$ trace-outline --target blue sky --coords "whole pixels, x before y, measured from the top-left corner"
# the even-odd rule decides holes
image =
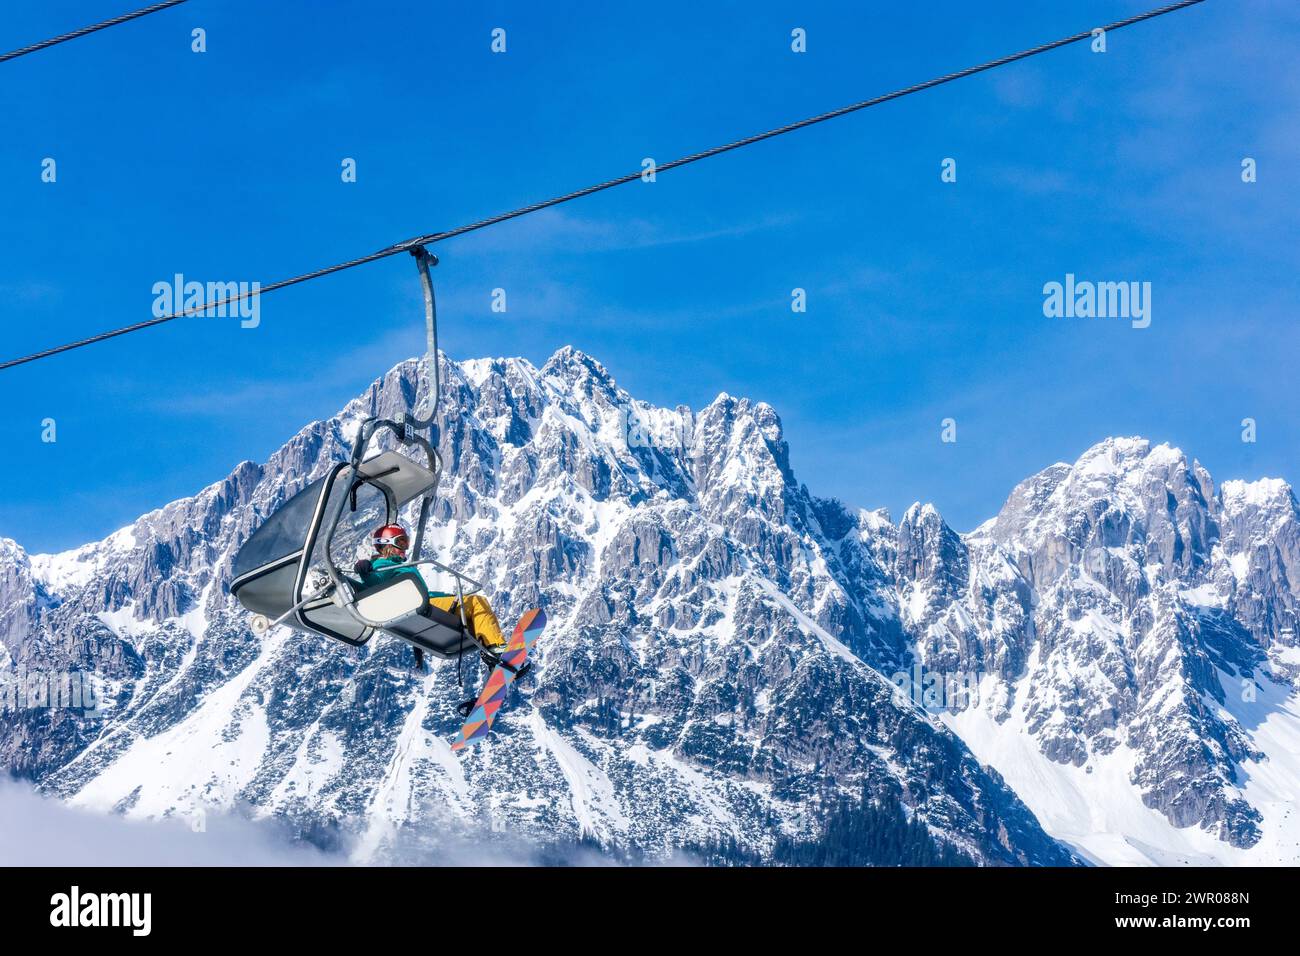
[[[1292,3],[1215,1],[1113,34],[1104,55],[1078,45],[437,247],[443,346],[455,358],[520,354],[539,364],[566,343],[597,356],[634,395],[661,404],[703,406],[723,390],[768,401],[783,415],[798,476],[815,491],[899,514],[912,500],[930,500],[962,531],[994,513],[1017,480],[1115,433],[1174,442],[1222,478],[1276,475],[1296,481],[1297,209],[1300,10]],[[639,168],[643,156],[664,160],[1146,9],[1144,2],[865,5],[856,3],[436,4],[192,0],[188,5],[0,66],[6,132],[0,142],[0,309],[4,358],[150,317],[154,283],[180,272],[193,279],[267,282]],[[399,257],[267,296],[257,330],[228,319],[192,319],[0,374],[5,409],[0,434],[12,462],[0,478],[0,532],[39,552],[79,545],[223,477],[242,459],[262,460],[308,420],[329,416],[391,365],[422,349],[419,293],[411,260]],[[1083,279],[1152,282],[1152,323],[1043,317],[1042,285],[1070,272]],[[52,0],[6,11],[0,44],[5,50],[126,9],[119,0]],[[208,53],[189,52],[192,27],[207,29]],[[492,28],[506,28],[508,53],[489,52]],[[1243,185],[1239,163],[1255,157],[1260,181]],[[340,182],[342,158],[358,160],[358,183]],[[792,28],[807,29],[808,53],[790,52]],[[507,289],[509,313],[489,310],[494,287]],[[790,312],[792,288],[807,289],[807,313]],[[58,161],[58,183],[40,182],[43,158]],[[943,158],[957,159],[958,182],[940,182]],[[1258,442],[1241,442],[1242,418],[1258,421]],[[40,441],[44,418],[57,420],[58,442]],[[957,443],[939,441],[946,417],[957,420]]]

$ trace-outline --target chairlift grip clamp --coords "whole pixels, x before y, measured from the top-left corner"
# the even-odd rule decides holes
[[[429,252],[424,245],[414,245],[409,251],[411,255],[421,261],[430,265],[435,266],[439,264],[439,260],[435,254]]]

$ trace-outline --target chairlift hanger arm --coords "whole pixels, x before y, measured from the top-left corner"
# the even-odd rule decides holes
[[[426,317],[426,354],[428,382],[429,388],[427,397],[428,413],[426,417],[420,417],[412,412],[404,417],[415,428],[429,428],[434,442],[437,438],[433,433],[440,397],[437,321],[435,293],[429,267],[438,265],[438,259],[422,245],[416,245],[409,251],[416,260],[421,281]]]
[[[426,332],[427,393],[426,400],[427,414],[422,416],[414,409],[403,414],[399,422],[383,419],[373,419],[363,424],[352,452],[353,473],[357,472],[364,452],[375,432],[383,427],[391,430],[402,444],[417,445],[424,450],[429,467],[434,475],[434,486],[423,498],[412,546],[412,554],[419,558],[433,501],[436,497],[442,473],[442,459],[437,449],[438,435],[436,422],[440,396],[440,379],[435,292],[429,267],[437,265],[438,259],[420,242],[401,243],[416,260],[425,304]],[[331,540],[337,524],[337,516],[329,531]],[[430,432],[427,440],[417,432],[426,429]]]
[[[406,445],[414,445],[425,451],[433,471],[435,459],[440,461],[435,450],[429,440],[415,432],[412,423],[376,417],[364,421],[358,433],[350,459],[350,464],[358,473],[357,477],[362,479],[380,477],[359,475],[359,467],[364,464],[363,457],[370,442],[378,431],[386,429],[392,432],[399,443]]]

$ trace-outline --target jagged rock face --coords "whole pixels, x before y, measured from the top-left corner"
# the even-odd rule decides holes
[[[1212,581],[1217,591],[1225,596],[1225,609],[1248,630],[1257,643],[1268,649],[1296,647],[1300,621],[1296,592],[1300,583],[1300,536],[1295,498],[1290,487],[1282,481],[1266,479],[1251,483],[1232,481],[1224,483],[1219,499],[1218,521],[1221,531],[1220,547],[1216,548]]]
[[[539,370],[521,359],[443,363],[440,450],[446,468],[431,551],[485,583],[504,622],[539,604],[551,617],[534,672],[499,720],[492,740],[461,758],[449,752],[460,698],[456,661],[415,676],[406,646],[382,640],[361,652],[280,627],[258,638],[227,590],[237,549],[274,509],[345,456],[362,420],[374,414],[394,417],[422,398],[415,362],[397,367],[334,418],[307,426],[264,465],[244,464],[200,494],[145,516],[105,541],[64,555],[29,557],[7,543],[0,575],[0,634],[9,667],[92,670],[107,682],[108,711],[100,723],[57,710],[23,711],[0,727],[0,757],[8,768],[75,802],[147,817],[241,804],[291,819],[309,834],[336,827],[361,830],[360,854],[382,854],[398,829],[444,818],[489,819],[541,836],[592,834],[608,842],[653,851],[725,834],[762,851],[779,835],[814,827],[818,807],[864,787],[880,801],[900,802],[941,837],[986,863],[1064,863],[1071,855],[1047,835],[996,773],[979,767],[958,738],[881,677],[915,659],[897,603],[897,570],[944,580],[935,602],[983,587],[956,557],[964,545],[936,517],[904,534],[879,514],[853,514],[796,483],[778,417],[770,407],[723,395],[702,411],[657,409],[632,400],[592,358],[565,348]],[[464,676],[476,686],[482,673],[467,659]]]
[[[26,552],[14,542],[0,538],[0,667],[8,667],[11,663],[9,647],[16,646],[32,630],[37,618],[38,594],[32,577],[30,561]]]
[[[699,412],[636,403],[593,358],[565,348],[539,370],[521,359],[443,363],[440,450],[446,467],[431,550],[485,583],[504,622],[539,604],[551,615],[536,676],[522,687],[487,745],[460,759],[447,750],[462,696],[454,662],[415,677],[405,647],[382,641],[361,653],[281,628],[258,639],[227,591],[236,550],[274,509],[345,456],[364,417],[396,416],[423,397],[415,363],[402,364],[331,420],[308,425],[263,466],[246,463],[199,495],[151,513],[107,540],[60,556],[32,556],[0,540],[0,667],[89,668],[106,680],[111,707],[101,724],[54,710],[22,711],[0,727],[0,756],[8,768],[78,802],[149,816],[241,803],[294,820],[306,833],[362,828],[362,853],[384,853],[396,828],[445,818],[505,821],[527,833],[580,835],[648,850],[729,834],[763,851],[780,831],[806,830],[837,793],[862,787],[921,816],[936,833],[987,863],[1067,861],[997,772],[979,767],[949,727],[1018,786],[1033,809],[1071,840],[1079,835],[1038,787],[1077,786],[1076,816],[1092,817],[1126,787],[1142,812],[1228,848],[1270,847],[1269,861],[1295,859],[1286,801],[1300,786],[1300,773],[1284,759],[1300,667],[1296,628],[1300,517],[1291,488],[1277,480],[1223,483],[1173,448],[1114,438],[1020,483],[997,516],[967,536],[955,533],[932,506],[913,505],[900,521],[816,497],[795,480],[779,419],[769,406],[724,395]],[[1120,837],[1136,845],[1171,836],[1146,830]],[[1126,861],[1127,855],[1087,845],[1091,857]],[[915,693],[925,675],[940,677],[938,692]],[[1033,760],[1006,755],[1027,740]]]
[[[1199,465],[1191,467],[1179,451],[1137,439],[1113,439],[1091,448],[1074,466],[1057,465],[1019,485],[987,532],[990,539],[1015,553],[1022,573],[1037,590],[1048,590],[1061,577],[1083,566],[1107,588],[1132,596],[1135,601],[1147,594],[1135,572],[1152,568],[1162,579],[1191,578],[1203,570],[1211,544],[1218,536],[1218,527],[1207,500],[1209,477]]]
[[[916,523],[931,559],[900,567],[901,603],[922,590],[929,598],[916,616],[918,646],[928,660],[935,652],[929,636],[938,627],[964,647],[959,666],[982,668],[991,678],[979,703],[996,721],[1024,727],[1050,761],[1087,769],[1120,749],[1132,763],[1127,776],[1147,806],[1160,811],[1175,827],[1201,827],[1235,847],[1251,847],[1261,838],[1261,812],[1242,795],[1243,764],[1264,759],[1233,707],[1252,702],[1258,681],[1292,682],[1295,672],[1293,571],[1299,543],[1295,497],[1282,482],[1228,483],[1217,494],[1208,472],[1177,450],[1136,439],[1112,439],[1098,444],[1072,465],[1056,464],[1018,485],[997,517],[958,543],[928,515],[903,520],[900,531]]]

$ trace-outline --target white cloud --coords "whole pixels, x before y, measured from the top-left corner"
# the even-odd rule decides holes
[[[139,821],[73,808],[55,799],[40,796],[28,786],[17,783],[0,783],[0,866],[304,866],[341,864],[344,859],[288,840],[277,825],[224,815],[207,815],[200,833],[187,820]]]
[[[186,819],[138,820],[77,808],[35,792],[28,784],[0,781],[0,866],[333,866],[358,863],[430,866],[536,866],[541,865],[606,866],[618,864],[594,847],[560,844],[547,848],[508,832],[495,833],[429,808],[422,823],[394,831],[371,853],[353,854],[353,836],[339,833],[339,850],[330,853],[292,839],[292,828],[274,821],[246,819],[232,814],[208,813],[199,832]]]

